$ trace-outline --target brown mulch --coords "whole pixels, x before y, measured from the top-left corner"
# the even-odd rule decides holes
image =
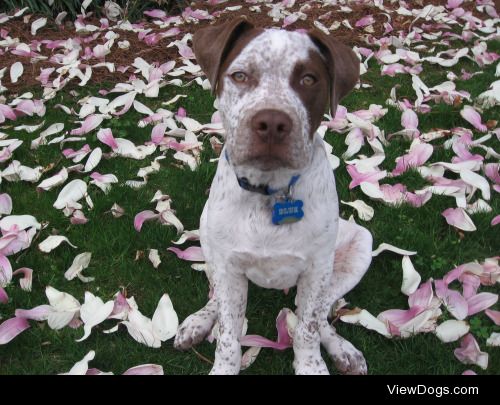
[[[203,20],[196,24],[188,23],[179,26],[181,32],[175,37],[164,38],[154,45],[150,46],[138,39],[138,33],[116,30],[120,37],[115,43],[110,54],[102,60],[92,59],[82,62],[81,68],[85,68],[85,63],[92,65],[101,62],[113,62],[116,68],[130,65],[136,57],[140,57],[151,63],[161,64],[171,60],[180,58],[176,47],[167,48],[168,44],[176,39],[181,39],[186,32],[193,32],[213,22],[208,20]],[[387,18],[375,7],[363,5],[350,5],[354,12],[347,14],[336,11],[337,7],[329,6],[323,7],[318,3],[313,3],[309,9],[303,11],[309,17],[304,21],[300,19],[286,28],[292,30],[300,28],[311,29],[315,20],[332,10],[329,15],[319,21],[328,28],[332,23],[348,18],[351,24],[366,15],[372,14],[375,20],[373,33],[369,34],[362,28],[349,29],[341,25],[334,33],[335,37],[348,44],[366,46],[364,39],[368,34],[377,38],[382,36]],[[36,79],[42,68],[53,67],[57,68],[60,66],[48,60],[31,63],[30,58],[13,55],[8,51],[0,56],[0,69],[8,67],[3,79],[4,85],[12,95],[41,85]],[[258,27],[282,26],[283,21],[275,22],[267,14],[268,8],[264,3],[250,4],[236,0],[231,0],[222,4],[211,6],[202,1],[193,1],[191,5],[192,9],[204,9],[215,15],[217,23],[221,23],[236,16],[245,15]],[[76,33],[72,22],[68,21],[60,27],[50,21],[36,34],[36,40],[65,40],[69,38],[88,38],[89,34],[80,34]],[[31,23],[38,17],[33,15],[27,22],[23,23],[24,16],[0,25],[0,29],[8,31],[9,36],[27,44],[32,43],[35,39],[30,32]],[[116,71],[112,73],[103,67],[94,69],[90,83],[101,83],[114,84],[127,81],[132,73],[132,68],[124,73]],[[25,72],[18,83],[12,85],[8,71],[15,61],[22,61]],[[409,28],[412,19],[392,13],[392,23],[395,32]],[[426,0],[425,2],[413,1],[415,7],[422,7],[422,3],[437,5],[445,5],[447,0]],[[145,28],[152,28],[151,33],[166,31],[158,28],[149,18],[142,22]],[[92,48],[107,41],[102,33],[98,38],[83,45]],[[49,50],[42,44],[40,53],[48,58],[62,50]],[[126,50],[119,49],[116,42],[126,40],[130,42],[130,48]],[[231,12],[221,13],[227,7],[242,5],[241,9]],[[474,5],[467,2],[463,7],[477,15]],[[251,12],[249,8],[259,4],[262,13]],[[297,1],[292,11],[298,11],[305,2]],[[87,23],[101,26],[97,19],[88,19]]]

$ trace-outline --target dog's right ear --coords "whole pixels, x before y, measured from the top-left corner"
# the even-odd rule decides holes
[[[198,63],[207,76],[212,88],[212,93],[215,93],[218,84],[217,82],[221,65],[231,48],[236,39],[244,32],[245,32],[255,27],[243,16],[236,19],[230,20],[220,25],[211,26],[197,30],[193,37],[193,49]]]

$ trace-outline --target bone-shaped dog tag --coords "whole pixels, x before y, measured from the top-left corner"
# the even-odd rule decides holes
[[[273,224],[277,225],[288,224],[296,222],[300,220],[304,215],[303,208],[303,201],[299,200],[294,200],[288,199],[284,201],[279,201],[275,203],[273,207],[272,220]]]

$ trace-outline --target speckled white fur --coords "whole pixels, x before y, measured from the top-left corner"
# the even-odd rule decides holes
[[[222,118],[227,134],[225,149],[231,160],[221,159],[200,222],[201,245],[209,268],[209,276],[214,288],[214,296],[204,308],[187,318],[179,328],[174,345],[185,350],[202,340],[209,332],[215,321],[219,320],[219,335],[212,374],[236,374],[240,371],[241,351],[239,341],[246,308],[248,280],[264,288],[284,289],[297,285],[297,309],[298,323],[294,337],[294,367],[297,374],[327,374],[328,370],[320,354],[320,342],[332,357],[338,369],[345,373],[366,374],[366,364],[361,353],[349,343],[335,333],[335,329],[326,321],[331,305],[355,286],[367,270],[371,260],[372,239],[369,231],[355,224],[339,219],[335,180],[321,139],[317,134],[311,140],[307,110],[288,82],[295,62],[307,57],[308,51],[316,48],[307,35],[275,30],[267,30],[248,44],[228,68],[228,74],[239,69],[248,70],[259,77],[258,87],[244,93],[226,77],[219,104]],[[244,160],[249,137],[248,120],[256,111],[266,108],[279,109],[289,114],[293,122],[293,145],[290,158],[294,165],[292,169],[265,172],[239,162]],[[236,175],[248,178],[252,184],[268,184],[274,188],[286,187],[293,173],[301,176],[294,189],[293,197],[304,202],[304,218],[297,223],[275,226],[271,221],[273,198],[244,190],[238,186]]]

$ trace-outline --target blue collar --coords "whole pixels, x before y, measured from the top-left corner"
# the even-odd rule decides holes
[[[250,183],[246,177],[237,177],[237,180],[240,187],[246,191],[255,192],[263,195],[270,196],[279,192],[282,189],[273,189],[267,185],[254,185]],[[287,196],[290,192],[290,189],[295,185],[300,177],[300,175],[295,175],[290,179],[286,192],[285,192]],[[225,152],[225,157],[229,164],[229,159],[228,154],[226,149]]]

